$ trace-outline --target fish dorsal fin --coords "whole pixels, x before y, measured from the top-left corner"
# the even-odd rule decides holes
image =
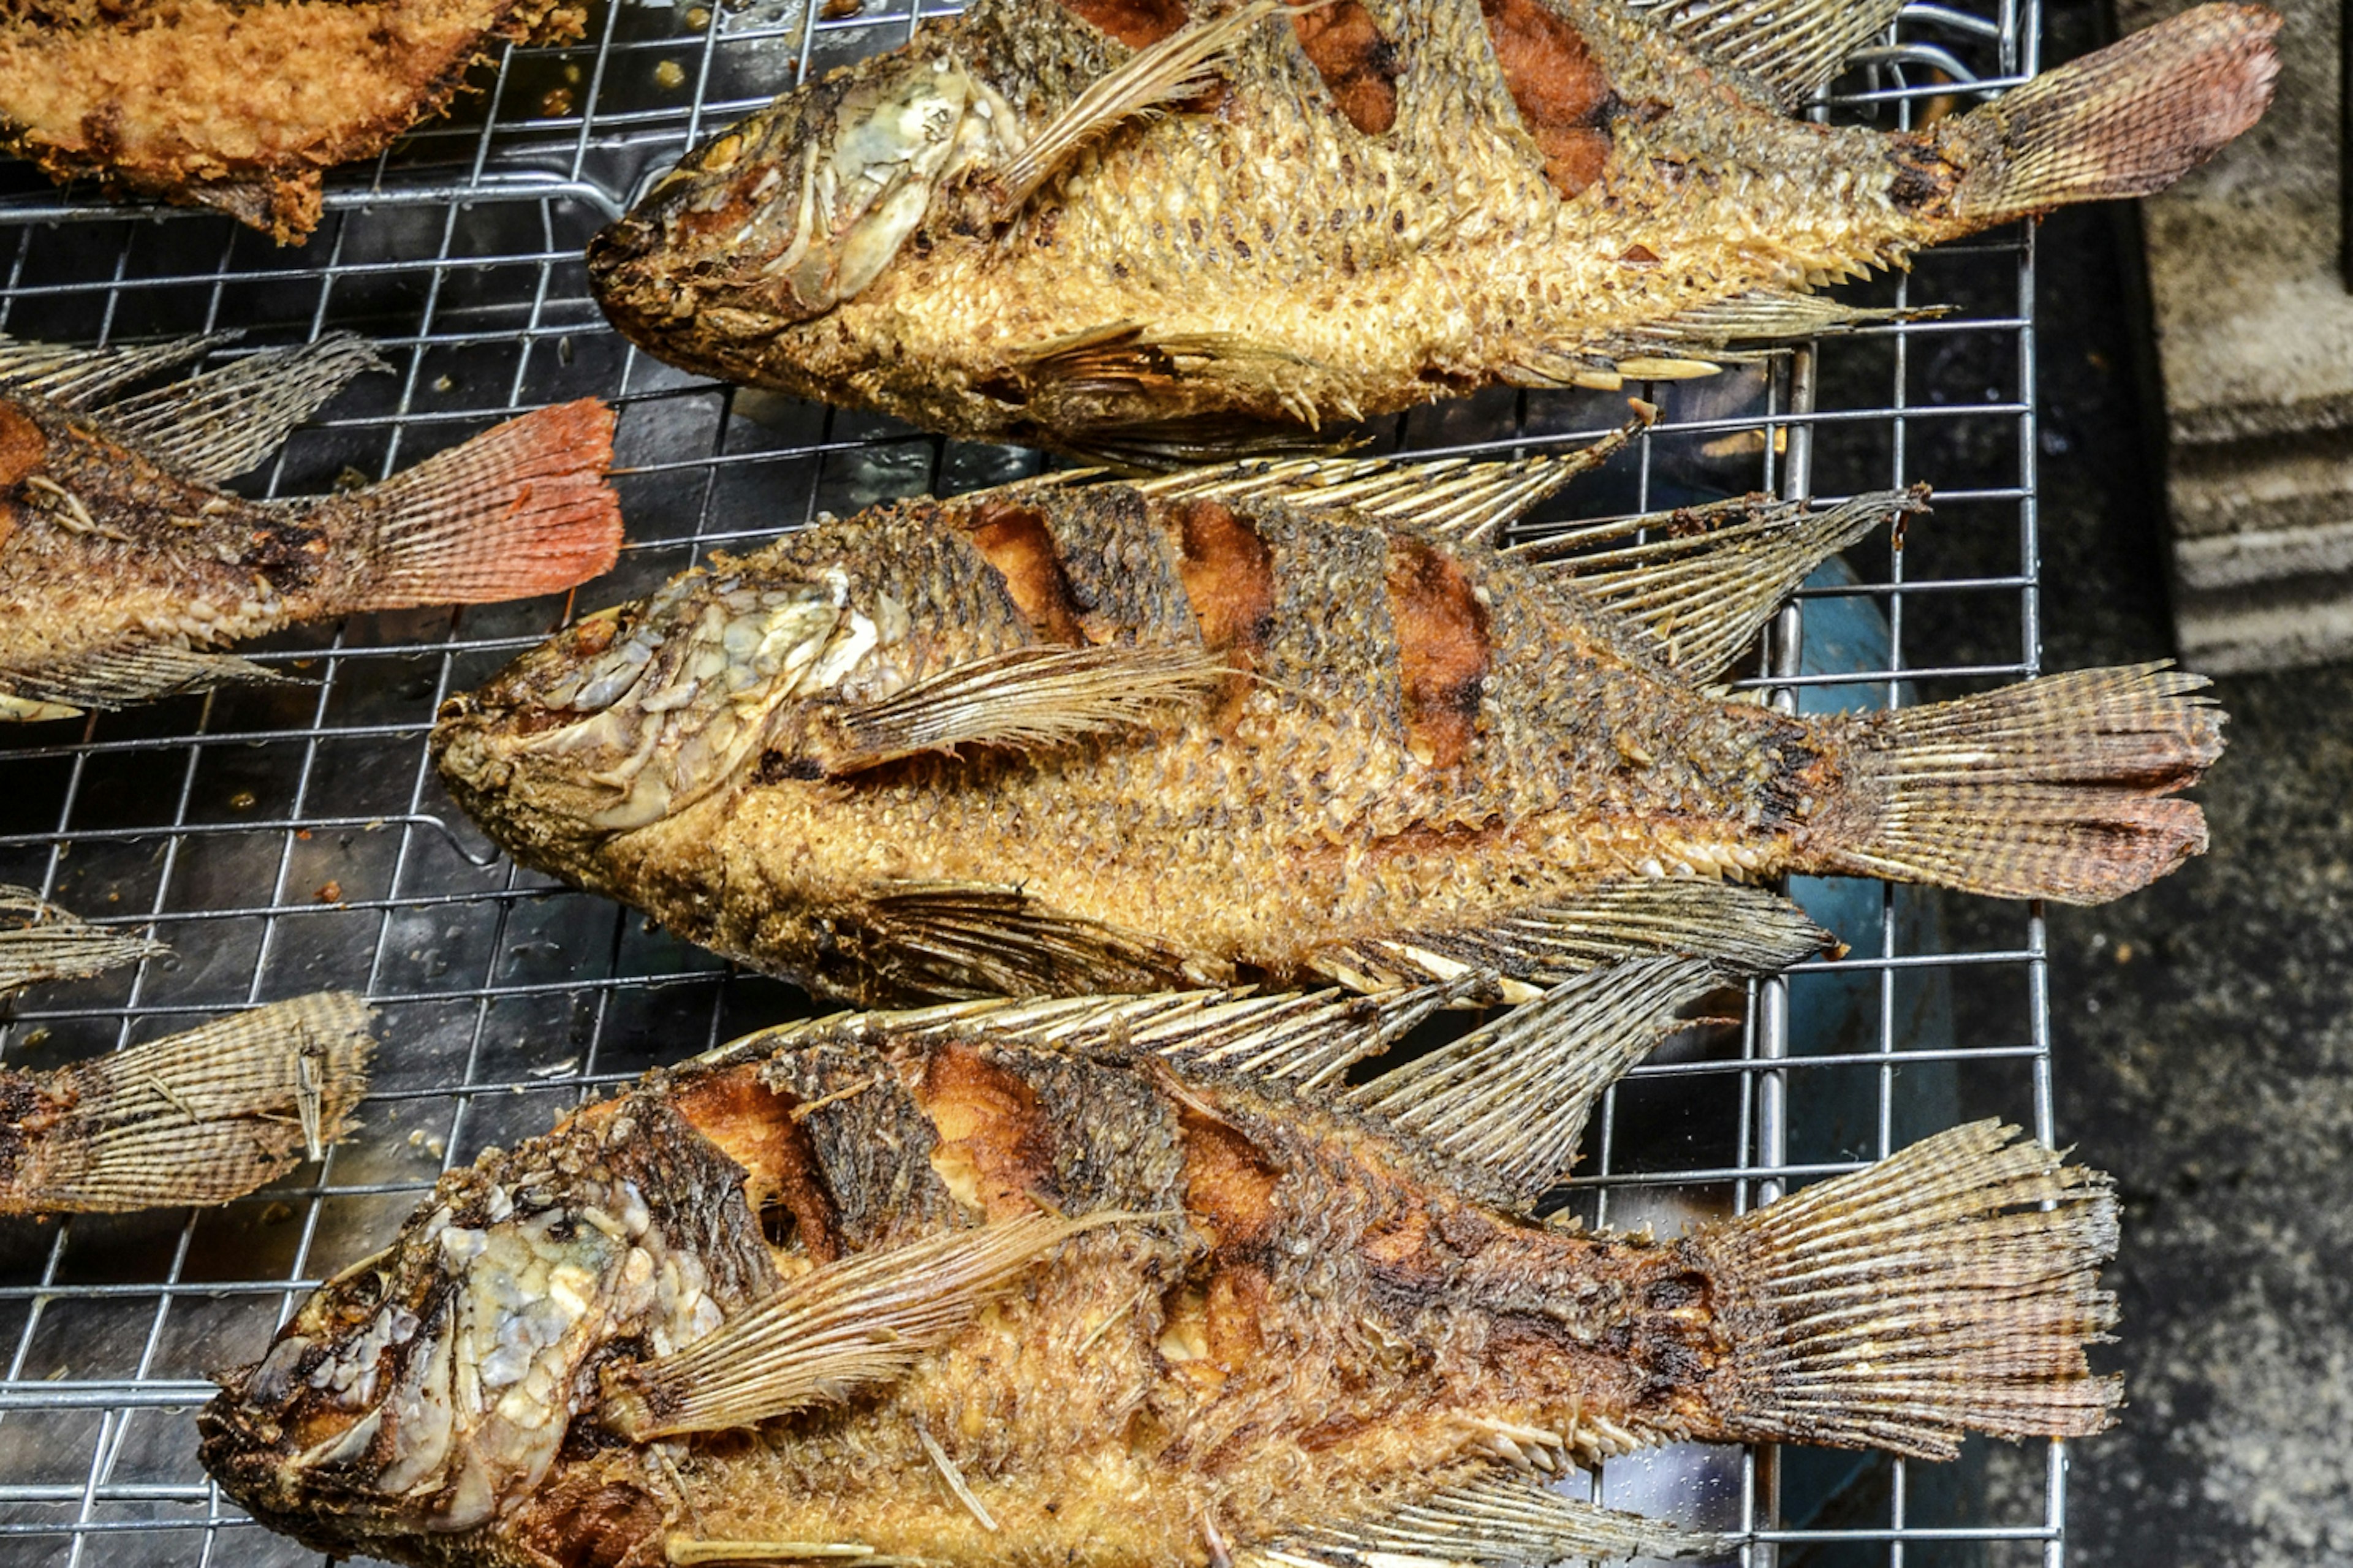
[[[257,1008],[157,1041],[96,1058],[37,1078],[64,1111],[44,1134],[27,1142],[0,1178],[0,1212],[123,1212],[168,1205],[223,1203],[243,1195],[309,1156],[317,1159],[343,1130],[365,1087],[372,1014],[361,998],[347,993],[323,993]]]
[[[1598,881],[1558,902],[1513,910],[1479,924],[1387,938],[1359,938],[1311,953],[1309,964],[1354,989],[1366,991],[1457,980],[1473,971],[1493,971],[1507,1001],[1529,1001],[1556,983],[1601,964],[1664,953],[1705,956],[1737,973],[1767,973],[1821,951],[1834,942],[1796,905],[1763,889],[1695,877],[1624,877]]]
[[[1802,504],[1754,497],[1576,528],[1511,550],[1586,599],[1635,625],[1646,645],[1682,676],[1698,685],[1715,680],[1751,644],[1767,620],[1820,562],[1894,520],[1926,510],[1925,486],[1909,490],[1869,492],[1822,512],[1811,512]]]
[[[1441,1490],[1385,1514],[1312,1528],[1294,1539],[1299,1548],[1322,1563],[1370,1568],[1404,1562],[1426,1563],[1544,1563],[1565,1559],[1614,1561],[1632,1557],[1702,1557],[1721,1555],[1732,1549],[1725,1536],[1683,1529],[1561,1496],[1531,1480],[1496,1472]]]
[[[1793,109],[1832,79],[1851,56],[1885,32],[1902,8],[1902,0],[1666,0],[1662,4],[1636,6],[1639,12],[1716,64],[1742,71],[1768,86],[1783,109]]]
[[[1215,694],[1234,673],[1222,658],[1200,648],[1115,645],[1093,647],[1027,647],[948,668],[887,698],[861,703],[808,708],[809,727],[795,752],[829,776],[852,773],[915,754],[970,745],[1037,750],[1066,745],[1092,736],[1153,726]]]
[[[1125,62],[1091,84],[998,172],[1001,213],[1009,218],[1086,144],[1126,121],[1200,94],[1219,78],[1223,59],[1249,28],[1285,7],[1282,0],[1250,0],[1222,15],[1191,22],[1168,37],[1136,51]]]
[[[1268,462],[1240,462],[1141,481],[1134,488],[1155,499],[1213,499],[1229,505],[1259,498],[1274,498],[1297,510],[1319,513],[1346,511],[1373,521],[1410,522],[1423,531],[1464,542],[1482,540],[1562,489],[1572,478],[1599,466],[1641,433],[1657,415],[1653,406],[1637,403],[1636,416],[1618,430],[1579,449],[1485,463],[1457,457],[1409,462],[1392,458],[1304,458]]]
[[[169,953],[166,946],[122,929],[92,925],[23,887],[0,886],[0,994],[48,980],[88,977],[116,966]]]
[[[117,401],[90,407],[111,432],[130,437],[197,479],[215,482],[248,470],[274,451],[289,434],[363,371],[388,369],[367,343],[353,333],[339,332],[308,344],[264,351],[213,370]]]
[[[242,336],[241,331],[232,330],[206,335],[132,347],[81,348],[58,345],[0,335],[0,391],[43,397],[64,407],[79,410],[121,386],[131,384],[197,358]]]
[[[1183,978],[1183,956],[1149,937],[1046,908],[1014,886],[962,881],[904,881],[886,885],[837,919],[845,942],[871,936],[868,952],[889,987],[908,994],[945,998],[1154,991]]]
[[[19,668],[0,667],[0,690],[23,702],[45,705],[51,710],[23,715],[38,718],[68,717],[89,709],[109,710],[228,683],[283,684],[291,679],[239,657],[167,646],[113,647]]]
[[[1725,972],[1704,959],[1672,957],[1631,960],[1576,977],[1451,1044],[1344,1091],[1346,1101],[1460,1162],[1488,1173],[1512,1202],[1528,1203],[1570,1167],[1592,1102],[1663,1037],[1689,1025],[1680,1017],[1687,1004],[1726,983]]]
[[[821,1403],[838,1403],[862,1387],[892,1381],[961,1331],[986,1303],[1011,1289],[1032,1265],[1075,1235],[1139,1217],[1109,1210],[1071,1220],[1040,1214],[925,1237],[908,1246],[859,1255],[813,1269],[683,1351],[604,1372],[602,1416],[607,1426],[633,1441],[746,1426]]]

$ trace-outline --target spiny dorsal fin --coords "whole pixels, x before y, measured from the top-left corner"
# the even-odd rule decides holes
[[[0,689],[21,700],[76,710],[109,710],[228,683],[282,684],[293,679],[237,656],[168,646],[112,647],[21,668],[0,668]],[[42,719],[73,716],[69,713],[48,711],[25,715]]]
[[[1587,526],[1511,549],[1588,600],[1632,623],[1664,662],[1695,684],[1712,682],[1752,643],[1764,625],[1820,561],[1896,519],[1926,511],[1925,485],[1909,490],[1869,492],[1823,512],[1759,496]],[[1644,533],[1651,536],[1641,543],[1616,543]]]
[[[630,1440],[745,1426],[820,1403],[840,1402],[859,1388],[892,1381],[962,1330],[986,1302],[1010,1290],[1031,1266],[1061,1243],[1089,1230],[1135,1220],[1138,1215],[1107,1210],[1072,1220],[1038,1215],[923,1238],[905,1247],[864,1254],[815,1268],[685,1350],[641,1363],[609,1367],[602,1375],[603,1421]]]
[[[79,410],[117,388],[132,384],[195,359],[242,336],[242,331],[234,329],[211,334],[132,347],[82,348],[63,346],[0,335],[0,390],[46,398],[64,407]]]
[[[51,1074],[28,1075],[64,1110],[38,1133],[24,1141],[0,1183],[0,1212],[121,1212],[170,1205],[217,1204],[241,1196],[309,1156],[316,1159],[344,1131],[365,1086],[372,1013],[356,994],[329,992],[253,1009],[159,1041],[90,1059]]]
[[[1600,964],[1661,953],[1706,956],[1738,973],[1770,973],[1832,945],[1835,939],[1814,924],[1797,905],[1762,889],[1695,878],[1627,877],[1598,881],[1558,904],[1511,911],[1482,925],[1339,943],[1311,954],[1311,966],[1355,990],[1369,991],[1460,979],[1475,971],[1493,971],[1510,1002],[1533,1001],[1546,987]]]
[[[1599,1093],[1664,1037],[1687,1025],[1680,1017],[1686,1005],[1725,983],[1725,973],[1710,962],[1679,957],[1630,960],[1574,978],[1447,1046],[1345,1091],[1345,1100],[1461,1162],[1489,1173],[1506,1204],[1530,1202],[1572,1164],[1588,1111]]]
[[[91,925],[26,888],[0,885],[0,994],[48,980],[86,977],[120,965],[169,953],[166,946],[126,930]]]
[[[1641,6],[1648,18],[1717,64],[1747,73],[1767,85],[1784,109],[1794,108],[1833,77],[1850,56],[1885,32],[1902,8],[1902,0],[1665,0],[1664,4]]]
[[[1579,449],[1484,463],[1454,457],[1411,462],[1391,458],[1303,458],[1268,462],[1240,462],[1141,481],[1134,487],[1154,499],[1213,499],[1229,505],[1261,497],[1273,497],[1300,510],[1319,513],[1345,511],[1377,521],[1408,521],[1425,531],[1465,542],[1481,541],[1559,490],[1574,477],[1599,466],[1648,426],[1658,412],[1650,405],[1636,403],[1634,417],[1620,429]]]
[[[110,430],[132,437],[199,479],[216,482],[246,471],[274,451],[289,434],[363,371],[387,369],[371,347],[353,333],[337,332],[312,343],[266,351],[167,385],[90,409]]]
[[[1025,647],[944,669],[886,699],[852,705],[819,709],[799,752],[830,776],[851,773],[915,754],[968,745],[1040,750],[1119,731],[1150,727],[1215,694],[1233,673],[1222,659],[1199,648],[1114,645],[1097,647]]]
[[[1546,1563],[1565,1558],[1611,1561],[1637,1556],[1667,1557],[1716,1556],[1731,1549],[1720,1534],[1687,1531],[1632,1514],[1572,1500],[1528,1481],[1496,1473],[1452,1487],[1373,1518],[1315,1527],[1295,1538],[1298,1545],[1322,1562],[1375,1568],[1402,1559],[1431,1563]]]

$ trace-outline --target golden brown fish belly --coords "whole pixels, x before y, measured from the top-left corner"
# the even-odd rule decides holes
[[[1305,1085],[1432,1005],[1203,995],[831,1020],[742,1041],[448,1178],[392,1247],[306,1302],[260,1365],[234,1373],[205,1418],[206,1467],[248,1508],[322,1547],[441,1564],[762,1562],[862,1552],[945,1561],[1204,1568],[1229,1552],[1407,1551],[1414,1510],[1520,1509],[1511,1546],[1454,1540],[1452,1562],[1634,1549],[1641,1522],[1546,1497],[1535,1481],[1595,1458],[1682,1436],[1880,1443],[1921,1458],[1950,1457],[1962,1432],[2078,1434],[2103,1426],[2117,1390],[2087,1373],[2081,1349],[2114,1315],[2092,1272],[2113,1242],[2113,1205],[2101,1180],[1989,1123],[1955,1130],[1873,1169],[1664,1244],[1534,1221],[1525,1196],[1559,1173],[1590,1097],[1719,974],[1702,963],[1653,960],[1563,989],[1537,1009],[1355,1088]],[[1517,1093],[1536,1123],[1467,1138],[1443,1130]],[[1600,1062],[1587,1001],[1619,1018]],[[1475,1062],[1522,1085],[1484,1090],[1461,1071]]]
[[[322,169],[378,153],[408,127],[442,111],[471,66],[501,42],[578,37],[584,11],[564,0],[269,0],[255,5],[216,0],[139,0],[128,6],[17,0],[0,25],[0,141],[59,180],[93,176],[109,191],[218,207],[286,245],[304,239],[320,220]]]

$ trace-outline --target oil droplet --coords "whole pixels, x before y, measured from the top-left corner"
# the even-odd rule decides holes
[[[558,87],[550,89],[543,97],[539,105],[539,115],[543,118],[560,118],[570,114],[574,105],[574,95],[568,87]]]
[[[666,89],[674,89],[685,82],[685,73],[682,67],[675,60],[663,60],[655,67],[653,76],[656,85]]]
[[[234,793],[229,798],[228,804],[232,809],[239,811],[250,810],[258,804],[258,798],[254,792],[248,790],[240,790]]]
[[[438,393],[446,394],[454,390],[456,384],[453,378],[447,374],[436,378],[431,389]]]
[[[708,8],[699,5],[685,11],[683,17],[684,26],[690,30],[700,31],[707,27],[711,19],[711,13]]]

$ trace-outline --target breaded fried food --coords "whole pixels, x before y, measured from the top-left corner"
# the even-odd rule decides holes
[[[0,144],[61,180],[90,176],[108,193],[216,207],[287,244],[303,240],[320,221],[323,169],[377,154],[410,127],[444,110],[471,68],[501,41],[566,42],[580,36],[585,11],[567,0],[0,0]]]

